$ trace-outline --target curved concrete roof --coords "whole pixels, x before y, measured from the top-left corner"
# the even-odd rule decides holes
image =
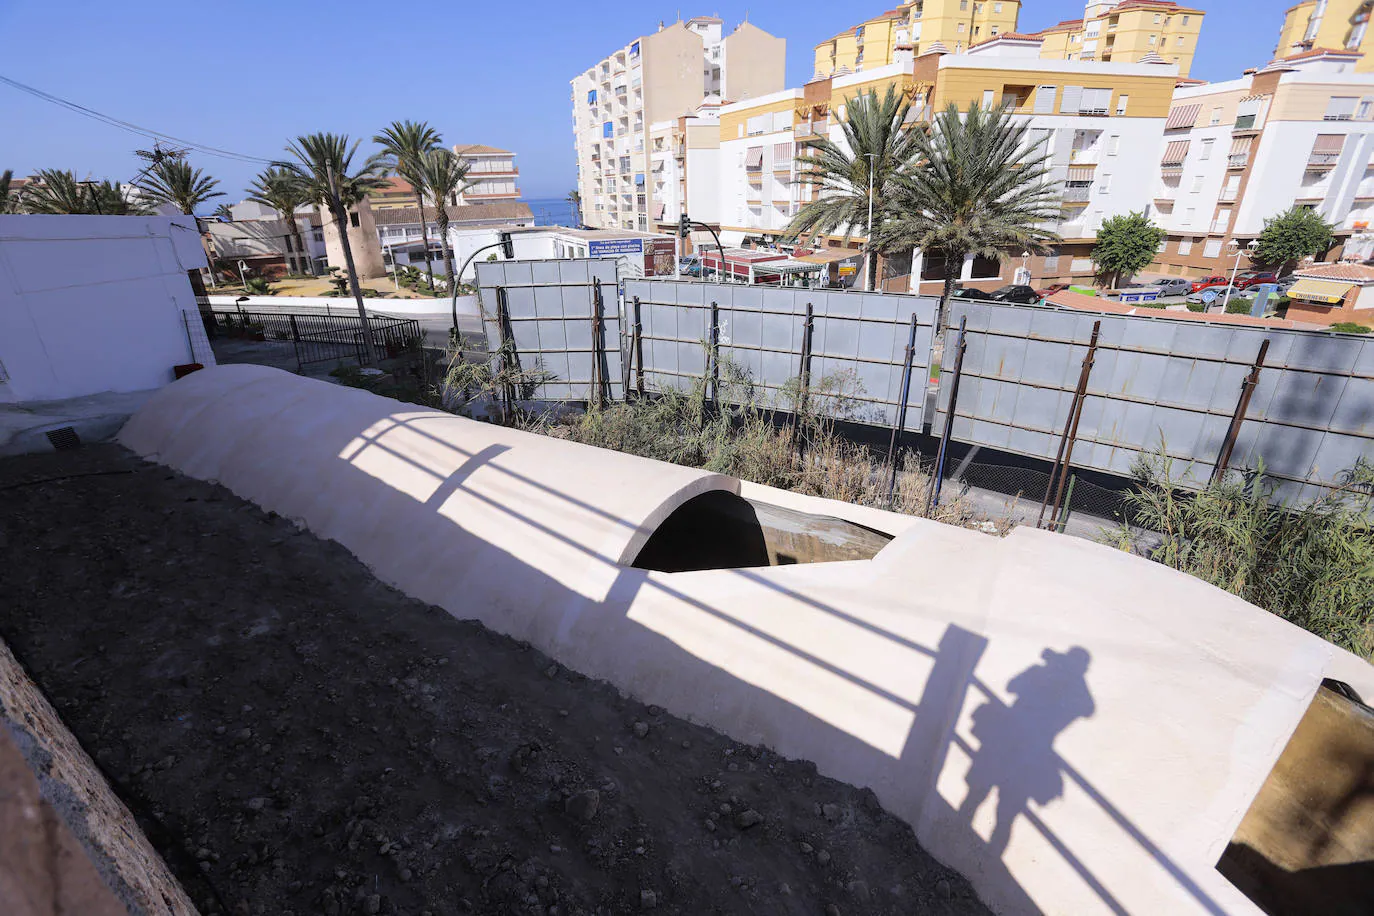
[[[1002,913],[1258,913],[1214,866],[1325,675],[1374,695],[1374,670],[1368,664],[1210,585],[1105,546],[1025,528],[1002,540],[972,531],[749,485],[747,496],[856,522],[897,536],[871,560],[665,574],[626,566],[655,525],[696,493],[740,488],[729,478],[488,425],[265,368],[228,366],[197,372],[159,392],[127,425],[120,440],[136,452],[229,489],[343,544],[390,584],[459,616],[531,642],[569,667],[742,740],[815,762],[822,772],[873,790],[888,809],[911,823],[927,850],[968,876],[985,901]]]

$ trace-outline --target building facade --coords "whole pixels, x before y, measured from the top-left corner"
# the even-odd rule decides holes
[[[1313,208],[1336,227],[1336,238],[1343,243],[1367,234],[1374,211],[1374,75],[1355,72],[1356,53],[1319,50],[1279,60],[1240,79],[1177,89],[1166,127],[1164,151],[1157,171],[1152,216],[1170,235],[1156,265],[1167,274],[1224,273],[1236,265],[1235,251],[1259,235],[1266,220],[1295,205]],[[1240,269],[1251,266],[1242,254]]]
[[[1066,20],[1038,33],[1043,39],[1042,56],[1053,59],[1126,63],[1137,62],[1151,53],[1179,66],[1180,76],[1187,77],[1196,53],[1204,11],[1165,0],[1089,0],[1082,19]]]
[[[461,144],[453,146],[453,152],[470,164],[466,180],[467,186],[452,203],[460,205],[519,201],[520,197],[518,168],[515,163],[515,154],[510,151],[480,144]]]
[[[655,33],[635,39],[571,80],[574,138],[583,220],[588,226],[647,231],[654,217],[649,186],[652,153],[648,126],[694,114],[707,99],[756,97],[783,88],[785,42],[746,22],[725,37],[718,17],[700,17],[659,28]]]
[[[1019,0],[912,0],[863,22],[815,46],[814,78],[825,78],[879,68],[926,52],[938,43],[951,52],[958,53],[981,41],[1015,31],[1020,8]]]
[[[1286,10],[1275,52],[1276,57],[1281,58],[1321,48],[1362,52],[1365,56],[1356,62],[1355,69],[1359,72],[1374,70],[1374,43],[1367,43],[1369,18],[1374,4],[1368,0],[1307,0]]]
[[[386,261],[404,266],[416,266],[423,271],[426,264],[425,242],[421,230],[420,209],[412,206],[384,208],[373,213],[373,220],[376,230],[376,242],[385,256]],[[508,200],[489,203],[450,205],[446,208],[449,219],[450,234],[472,230],[534,226],[534,216],[526,203]],[[424,214],[429,246],[429,263],[437,274],[444,274],[447,269],[443,259],[440,235],[434,208],[426,206]]]

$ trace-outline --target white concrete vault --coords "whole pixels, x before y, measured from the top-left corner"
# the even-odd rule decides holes
[[[823,773],[872,790],[887,809],[908,821],[931,854],[966,874],[986,903],[1002,913],[1254,913],[1259,911],[1213,867],[1325,676],[1374,695],[1374,671],[1368,664],[1214,587],[1104,546],[1024,528],[1003,539],[909,517],[760,487],[722,476],[459,418],[262,367],[226,366],[193,374],[163,389],[126,425],[120,441],[142,456],[230,490],[344,545],[384,580],[414,597],[534,645],[566,665],[735,738],[813,761]],[[648,539],[680,506],[714,492],[849,521],[893,537],[871,560],[665,572],[631,566]]]

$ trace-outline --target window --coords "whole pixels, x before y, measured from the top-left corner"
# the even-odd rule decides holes
[[[960,4],[959,9],[962,11],[968,11],[968,0],[960,0]]]
[[[993,25],[990,30],[990,34],[993,36],[999,35],[999,26]]]
[[[1374,104],[1374,99],[1366,98],[1362,98],[1357,109],[1356,118],[1360,120],[1367,120],[1370,118],[1371,108]]]
[[[1056,86],[1050,85],[1043,85],[1037,87],[1035,95],[1034,108],[1034,113],[1039,114],[1053,114],[1054,108]]]
[[[1329,102],[1323,120],[1349,120],[1354,114],[1359,100],[1354,97],[1346,97],[1332,96]]]
[[[961,22],[957,26],[957,32],[961,34],[965,32],[965,23]]]
[[[1210,159],[1215,139],[1203,139],[1201,142],[1201,150],[1200,159],[1203,160]]]
[[[1003,9],[1003,3],[999,2],[995,2],[993,6],[994,13],[1002,13]]]
[[[1080,105],[1084,91],[1082,86],[1065,86],[1062,95],[1060,107],[1060,112],[1065,114],[1076,113],[1080,110]]]
[[[1193,177],[1190,189],[1190,193],[1196,194],[1201,192],[1204,182],[1203,176],[1199,176]]]
[[[1203,255],[1207,258],[1215,258],[1219,256],[1221,252],[1222,242],[1221,238],[1209,238],[1204,245]]]
[[[1157,36],[1152,34],[1148,38],[1148,45],[1151,47],[1155,47],[1157,43]]]
[[[1153,16],[1152,21],[1153,24],[1160,24],[1161,20],[1161,14],[1156,12]]]
[[[349,216],[350,220],[350,225],[355,228],[360,227],[360,220],[359,215],[355,212],[350,212]]]
[[[1176,40],[1176,47],[1182,47],[1184,44],[1184,36],[1178,36]]]
[[[983,91],[982,102],[982,106],[985,110],[989,110],[993,107],[994,99],[994,90],[988,89]]]
[[[974,13],[981,13],[983,10],[983,3],[975,3],[974,8]]]
[[[1212,108],[1211,112],[1210,125],[1213,126],[1220,124],[1222,113],[1222,108],[1218,106]]]
[[[1115,134],[1111,134],[1107,138],[1105,145],[1105,151],[1106,155],[1111,156],[1117,155],[1119,147],[1119,135]]]
[[[1102,174],[1099,180],[1098,189],[1099,193],[1104,194],[1108,193],[1110,190],[1112,176],[1109,174]]]
[[[1118,98],[1116,113],[1119,117],[1126,114],[1129,97],[1129,94],[1122,93]]]
[[[1187,255],[1191,253],[1193,242],[1192,238],[1183,238],[1178,241],[1177,252],[1180,255]]]
[[[1109,111],[1112,90],[1108,88],[1088,88],[1083,90],[1078,110],[1080,114],[1096,114],[1105,115]]]
[[[1190,16],[1184,15],[1182,18],[1182,25],[1187,26],[1190,20]]]
[[[1196,208],[1188,208],[1185,210],[1184,225],[1191,225],[1195,222],[1196,214]]]

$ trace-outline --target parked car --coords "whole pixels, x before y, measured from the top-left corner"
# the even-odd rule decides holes
[[[1246,271],[1238,274],[1235,278],[1234,284],[1237,289],[1244,289],[1262,284],[1277,282],[1277,275],[1270,271]]]
[[[1210,306],[1223,298],[1225,294],[1225,287],[1217,288],[1219,287],[1209,286],[1189,294],[1185,300],[1190,303],[1201,303],[1205,305]]]
[[[1022,304],[1031,304],[1040,303],[1041,295],[1029,285],[1006,285],[992,292],[989,296],[992,300]]]
[[[702,275],[702,261],[698,256],[693,255],[679,257],[679,271],[682,276],[699,277]]]
[[[1149,284],[1160,287],[1160,296],[1185,296],[1192,291],[1192,281],[1182,277],[1165,277]]]
[[[1046,298],[1059,292],[1070,289],[1070,284],[1064,283],[1053,284],[1035,291],[1042,298]]]
[[[1228,283],[1228,277],[1220,275],[1208,276],[1192,281],[1190,290],[1194,293],[1212,287],[1220,286],[1225,287]]]
[[[1291,274],[1282,278],[1277,281],[1277,294],[1286,296],[1291,288],[1297,283],[1299,278],[1295,274]]]
[[[960,299],[982,301],[992,301],[992,294],[984,291],[972,288],[956,287],[951,294],[951,298],[956,299]]]

